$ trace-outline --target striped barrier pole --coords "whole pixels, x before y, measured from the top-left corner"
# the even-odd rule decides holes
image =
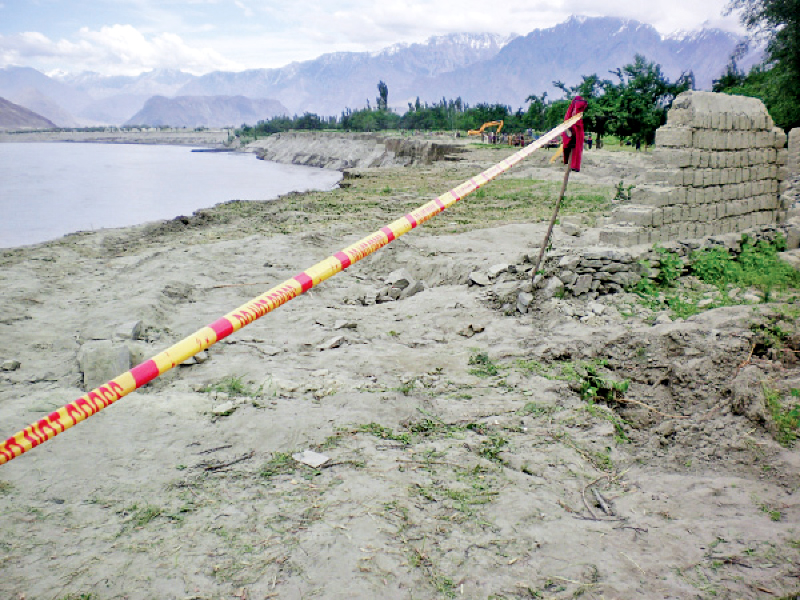
[[[6,440],[0,447],[0,465],[4,464],[70,428],[195,355],[369,255],[433,217],[517,164],[536,150],[555,138],[582,117],[582,112],[542,136],[535,142],[490,168],[359,241],[278,285],[182,340],[154,357],[111,380],[27,427]]]

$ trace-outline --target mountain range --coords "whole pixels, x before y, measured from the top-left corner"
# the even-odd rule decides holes
[[[30,110],[1,98],[0,99],[0,130],[25,128],[32,129],[45,129],[55,127],[55,124]]]
[[[53,78],[25,66],[0,68],[0,96],[27,108],[63,127],[109,124],[138,124],[183,126],[236,126],[283,114],[315,113],[325,116],[374,105],[379,80],[389,87],[389,106],[402,113],[418,98],[424,103],[460,97],[466,104],[501,103],[515,109],[525,106],[528,95],[546,92],[553,98],[561,94],[553,85],[554,80],[573,86],[585,75],[596,73],[602,78],[610,78],[609,71],[631,63],[637,53],[661,65],[663,73],[673,81],[685,72],[693,71],[698,89],[709,89],[713,80],[721,75],[742,37],[715,28],[664,37],[647,23],[610,17],[574,17],[554,27],[534,30],[526,35],[456,34],[434,37],[421,44],[396,44],[374,53],[335,53],[273,69],[253,69],[240,72],[215,71],[199,77],[176,70],[155,70],[133,77],[84,73]],[[738,62],[746,69],[762,57],[754,50]]]

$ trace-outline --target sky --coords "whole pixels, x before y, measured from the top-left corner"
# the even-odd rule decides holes
[[[662,35],[711,27],[742,33],[736,15],[722,16],[728,0],[675,0],[656,2],[645,0],[510,0],[497,4],[483,0],[308,0],[0,0],[0,67],[13,66],[32,67],[47,74],[97,72],[106,75],[134,75],[157,68],[178,69],[198,75],[217,70],[240,71],[245,69],[282,67],[296,61],[312,60],[325,53],[377,51],[397,43],[423,42],[432,36],[463,32],[525,35],[533,30],[552,27],[574,15],[626,17],[653,25]]]

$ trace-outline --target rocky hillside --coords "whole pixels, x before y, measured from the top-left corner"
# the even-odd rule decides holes
[[[167,98],[163,96],[155,96],[148,100],[142,110],[136,113],[126,124],[133,125],[184,127],[220,127],[237,126],[243,123],[254,123],[261,120],[289,113],[288,109],[278,101],[263,99],[253,99],[240,96],[181,96],[174,98]]]
[[[277,98],[296,112],[310,111],[325,115],[338,114],[346,107],[361,108],[375,97],[377,81],[385,81],[389,89],[389,105],[403,112],[417,98],[430,102],[459,97],[472,105],[483,102],[508,104],[514,108],[524,106],[529,94],[546,92],[557,97],[562,93],[551,85],[555,79],[570,85],[578,83],[583,75],[596,74],[609,78],[608,71],[632,62],[637,52],[661,65],[667,76],[674,80],[684,72],[693,71],[699,89],[710,89],[712,80],[720,75],[741,37],[718,30],[709,30],[665,38],[652,26],[641,22],[610,17],[596,18],[573,17],[564,24],[508,39],[470,34],[431,39],[425,45],[395,46],[378,53],[338,53],[277,69],[260,69],[235,73],[215,72],[196,79],[182,88],[181,93],[240,93]],[[755,60],[754,55],[739,62],[745,68]],[[565,40],[580,40],[580,48],[565,44]]]
[[[40,115],[23,107],[13,103],[3,98],[0,98],[0,130],[29,129],[36,129],[51,128],[55,126],[51,121]]]

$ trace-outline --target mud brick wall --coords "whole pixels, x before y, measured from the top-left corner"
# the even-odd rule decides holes
[[[786,134],[776,127],[759,99],[706,92],[689,91],[679,95],[668,112],[667,124],[656,132],[656,146],[653,151],[654,167],[647,174],[646,183],[632,189],[630,202],[618,206],[611,215],[611,223],[601,230],[600,243],[621,247],[696,239],[756,229],[777,224],[785,211],[779,189],[780,180],[787,177]]]
[[[781,182],[780,187],[782,205],[787,208],[789,217],[800,217],[800,128],[795,128],[789,132],[787,161],[785,175]]]

